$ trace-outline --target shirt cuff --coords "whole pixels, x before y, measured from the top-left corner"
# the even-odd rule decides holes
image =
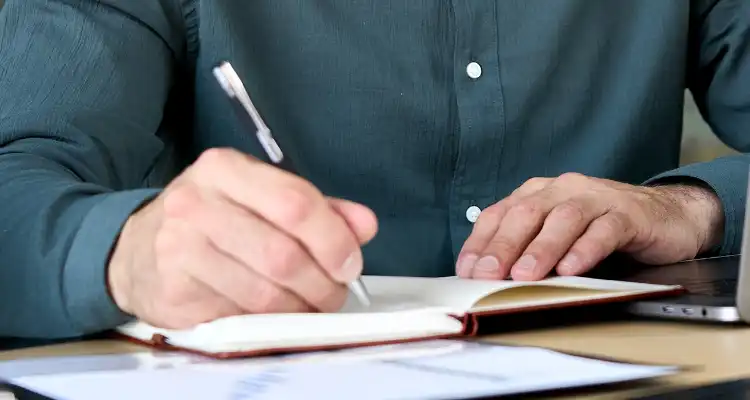
[[[70,319],[79,331],[86,333],[96,333],[111,329],[131,320],[132,316],[126,314],[119,309],[110,295],[107,283],[107,269],[110,255],[124,224],[132,213],[145,203],[160,193],[160,189],[141,189],[137,190],[109,193],[100,195],[100,199],[86,215],[73,241],[64,268],[63,283],[64,303]]]
[[[726,157],[707,162],[691,164],[660,174],[647,180],[644,185],[671,183],[688,183],[695,180],[701,181],[716,193],[723,207],[724,219],[724,230],[721,244],[716,251],[717,255],[730,255],[739,254],[741,247],[743,227],[744,223],[749,167],[746,160],[736,157]]]

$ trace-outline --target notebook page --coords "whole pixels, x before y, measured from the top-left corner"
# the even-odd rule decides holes
[[[474,303],[486,296],[499,290],[531,284],[530,283],[505,280],[496,281],[492,280],[476,280],[462,279],[455,277],[443,278],[405,277],[377,276],[363,276],[362,279],[368,290],[374,297],[386,299],[398,299],[405,303],[416,303],[427,304],[437,307],[442,307],[463,313],[470,309]]]
[[[648,292],[673,288],[673,286],[668,286],[598,279],[582,277],[552,277],[541,281],[527,282],[507,280],[481,280],[463,279],[456,277],[432,278],[412,277],[364,276],[363,281],[372,295],[387,299],[399,299],[403,302],[429,304],[438,307],[444,307],[458,311],[465,312],[472,310],[475,304],[494,293],[508,289],[526,287],[552,287],[590,289],[592,295],[605,295],[610,297],[621,292]],[[608,293],[596,293],[596,291]]]
[[[672,288],[676,288],[679,286],[650,284],[644,283],[610,280],[598,279],[585,277],[571,276],[560,276],[556,277],[551,277],[541,282],[542,283],[555,286],[581,288],[609,291],[635,292],[664,290]]]

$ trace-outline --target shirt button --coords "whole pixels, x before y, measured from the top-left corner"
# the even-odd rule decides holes
[[[466,211],[466,217],[468,221],[472,223],[476,222],[481,212],[480,208],[476,206],[470,206]]]
[[[466,70],[468,76],[472,79],[476,79],[480,77],[482,73],[482,70],[481,65],[475,62],[472,62],[467,65]]]

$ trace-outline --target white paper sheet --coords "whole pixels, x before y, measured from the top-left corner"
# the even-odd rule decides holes
[[[34,375],[9,378],[9,382],[59,400],[142,399],[204,399],[243,400],[292,398],[420,399],[462,398],[524,393],[550,389],[567,388],[656,377],[675,373],[677,368],[614,363],[566,355],[544,349],[500,346],[448,341],[435,341],[431,343],[391,346],[304,356],[297,359],[289,357],[282,362],[247,360],[186,362],[160,368],[135,368],[106,371],[49,374],[41,371]]]

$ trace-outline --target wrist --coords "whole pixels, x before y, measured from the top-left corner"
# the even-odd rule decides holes
[[[694,183],[666,184],[658,188],[661,192],[669,196],[672,201],[681,211],[682,216],[694,226],[699,245],[697,251],[700,255],[713,250],[722,243],[724,230],[724,215],[723,206],[719,197],[712,189],[702,182]]]
[[[154,226],[160,220],[153,217],[155,196],[142,203],[130,213],[122,227],[111,252],[107,267],[107,287],[110,297],[117,307],[125,314],[134,315],[132,308],[131,299],[134,284],[133,279],[138,279],[138,273],[132,271],[148,261],[153,251],[153,240],[149,241],[152,237],[151,233],[155,231]]]
[[[130,291],[131,284],[129,271],[132,264],[133,266],[135,256],[138,252],[134,238],[138,237],[136,225],[137,213],[130,216],[124,224],[110,257],[107,270],[107,286],[111,299],[122,312],[132,315],[129,304],[127,295]]]

